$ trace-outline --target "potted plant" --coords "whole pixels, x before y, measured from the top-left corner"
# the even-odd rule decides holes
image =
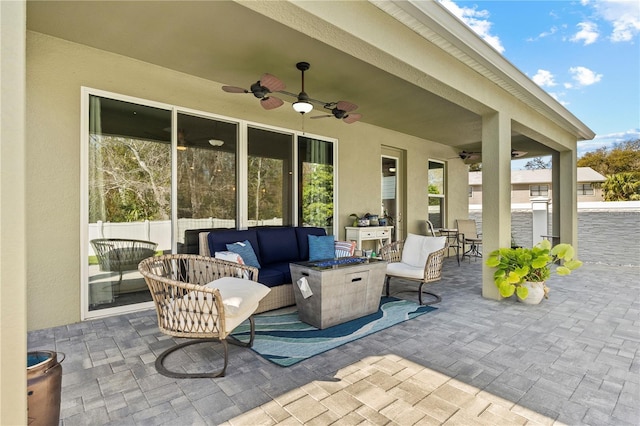
[[[516,247],[512,248],[501,248],[490,253],[486,262],[488,266],[495,268],[494,281],[502,297],[510,297],[515,293],[520,301],[530,304],[538,304],[543,297],[548,298],[548,288],[545,283],[553,271],[562,276],[570,274],[572,270],[579,268],[583,264],[578,259],[574,259],[575,249],[569,244],[558,244],[552,248],[550,241],[544,240],[531,248]],[[556,266],[552,271],[552,265],[561,260],[563,264]]]

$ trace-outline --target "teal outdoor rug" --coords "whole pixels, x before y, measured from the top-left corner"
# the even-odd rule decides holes
[[[255,315],[256,333],[252,349],[266,359],[280,366],[287,367],[314,356],[355,340],[432,311],[437,309],[431,306],[421,306],[414,302],[390,297],[382,297],[379,310],[375,313],[335,326],[320,330],[299,320],[295,306]],[[237,339],[244,342],[249,340],[249,322],[245,321],[231,335]]]

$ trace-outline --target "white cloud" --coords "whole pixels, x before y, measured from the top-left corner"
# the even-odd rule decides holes
[[[636,0],[600,0],[600,1],[589,3],[593,6],[600,17],[612,25],[610,40],[614,42],[626,42],[631,41],[640,34],[640,3]]]
[[[452,13],[466,24],[477,34],[495,49],[502,54],[505,50],[499,37],[490,33],[492,24],[488,19],[490,15],[487,10],[478,10],[477,7],[461,7],[459,6],[451,0],[440,0],[441,4]]]
[[[547,70],[539,69],[536,74],[531,78],[537,84],[542,87],[552,87],[556,85],[553,74]]]
[[[595,151],[600,148],[611,148],[616,144],[631,140],[635,140],[640,139],[640,128],[636,128],[621,132],[616,132],[605,134],[598,134],[593,140],[583,141],[578,141],[577,146],[577,156],[580,157],[586,153]]]
[[[581,29],[569,40],[576,42],[582,42],[586,45],[592,44],[598,39],[599,35],[598,28],[596,24],[591,22],[581,22],[576,25]]]
[[[571,67],[568,72],[572,75],[572,79],[580,86],[589,86],[599,82],[603,76],[602,74],[598,74],[591,70],[585,67],[579,66],[575,67]],[[564,87],[571,88],[572,86],[567,87],[567,83]]]

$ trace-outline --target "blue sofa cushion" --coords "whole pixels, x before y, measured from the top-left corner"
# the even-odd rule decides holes
[[[308,235],[309,251],[309,261],[331,259],[335,258],[335,240],[333,236],[322,236]]]
[[[264,228],[257,230],[258,241],[260,254],[263,264],[268,265],[279,262],[287,262],[299,260],[299,253],[295,230],[291,227],[281,227],[279,228]]]
[[[249,240],[243,240],[245,241],[226,244],[226,247],[228,250],[238,254],[242,257],[244,264],[255,267],[259,269],[262,268],[257,258],[256,254],[252,245]]]
[[[290,272],[289,275],[288,281],[286,280],[286,276],[281,270],[270,267],[264,267],[260,269],[258,277],[258,282],[267,286],[268,287],[275,287],[287,283],[291,283]],[[288,262],[287,265],[288,268]]]
[[[232,244],[236,242],[248,240],[254,249],[258,263],[262,265],[264,262],[261,260],[256,230],[252,229],[246,230],[236,230],[218,230],[214,232],[210,232],[208,236],[209,249],[212,256],[214,255],[216,251],[227,251],[227,244]]]
[[[324,236],[327,234],[324,228],[314,227],[297,227],[295,229],[297,238],[299,258],[297,260],[305,261],[309,259],[309,250],[308,237],[309,235]]]

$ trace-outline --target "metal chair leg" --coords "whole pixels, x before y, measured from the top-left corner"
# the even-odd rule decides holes
[[[165,376],[175,378],[210,378],[223,377],[225,374],[228,362],[228,346],[225,339],[220,340],[213,338],[211,339],[197,339],[173,346],[161,353],[156,360],[155,365],[157,372]],[[222,344],[224,352],[224,364],[221,370],[211,373],[201,372],[203,373],[184,373],[168,370],[163,364],[166,357],[173,352],[179,349],[195,344],[211,342],[216,342],[218,341]]]

